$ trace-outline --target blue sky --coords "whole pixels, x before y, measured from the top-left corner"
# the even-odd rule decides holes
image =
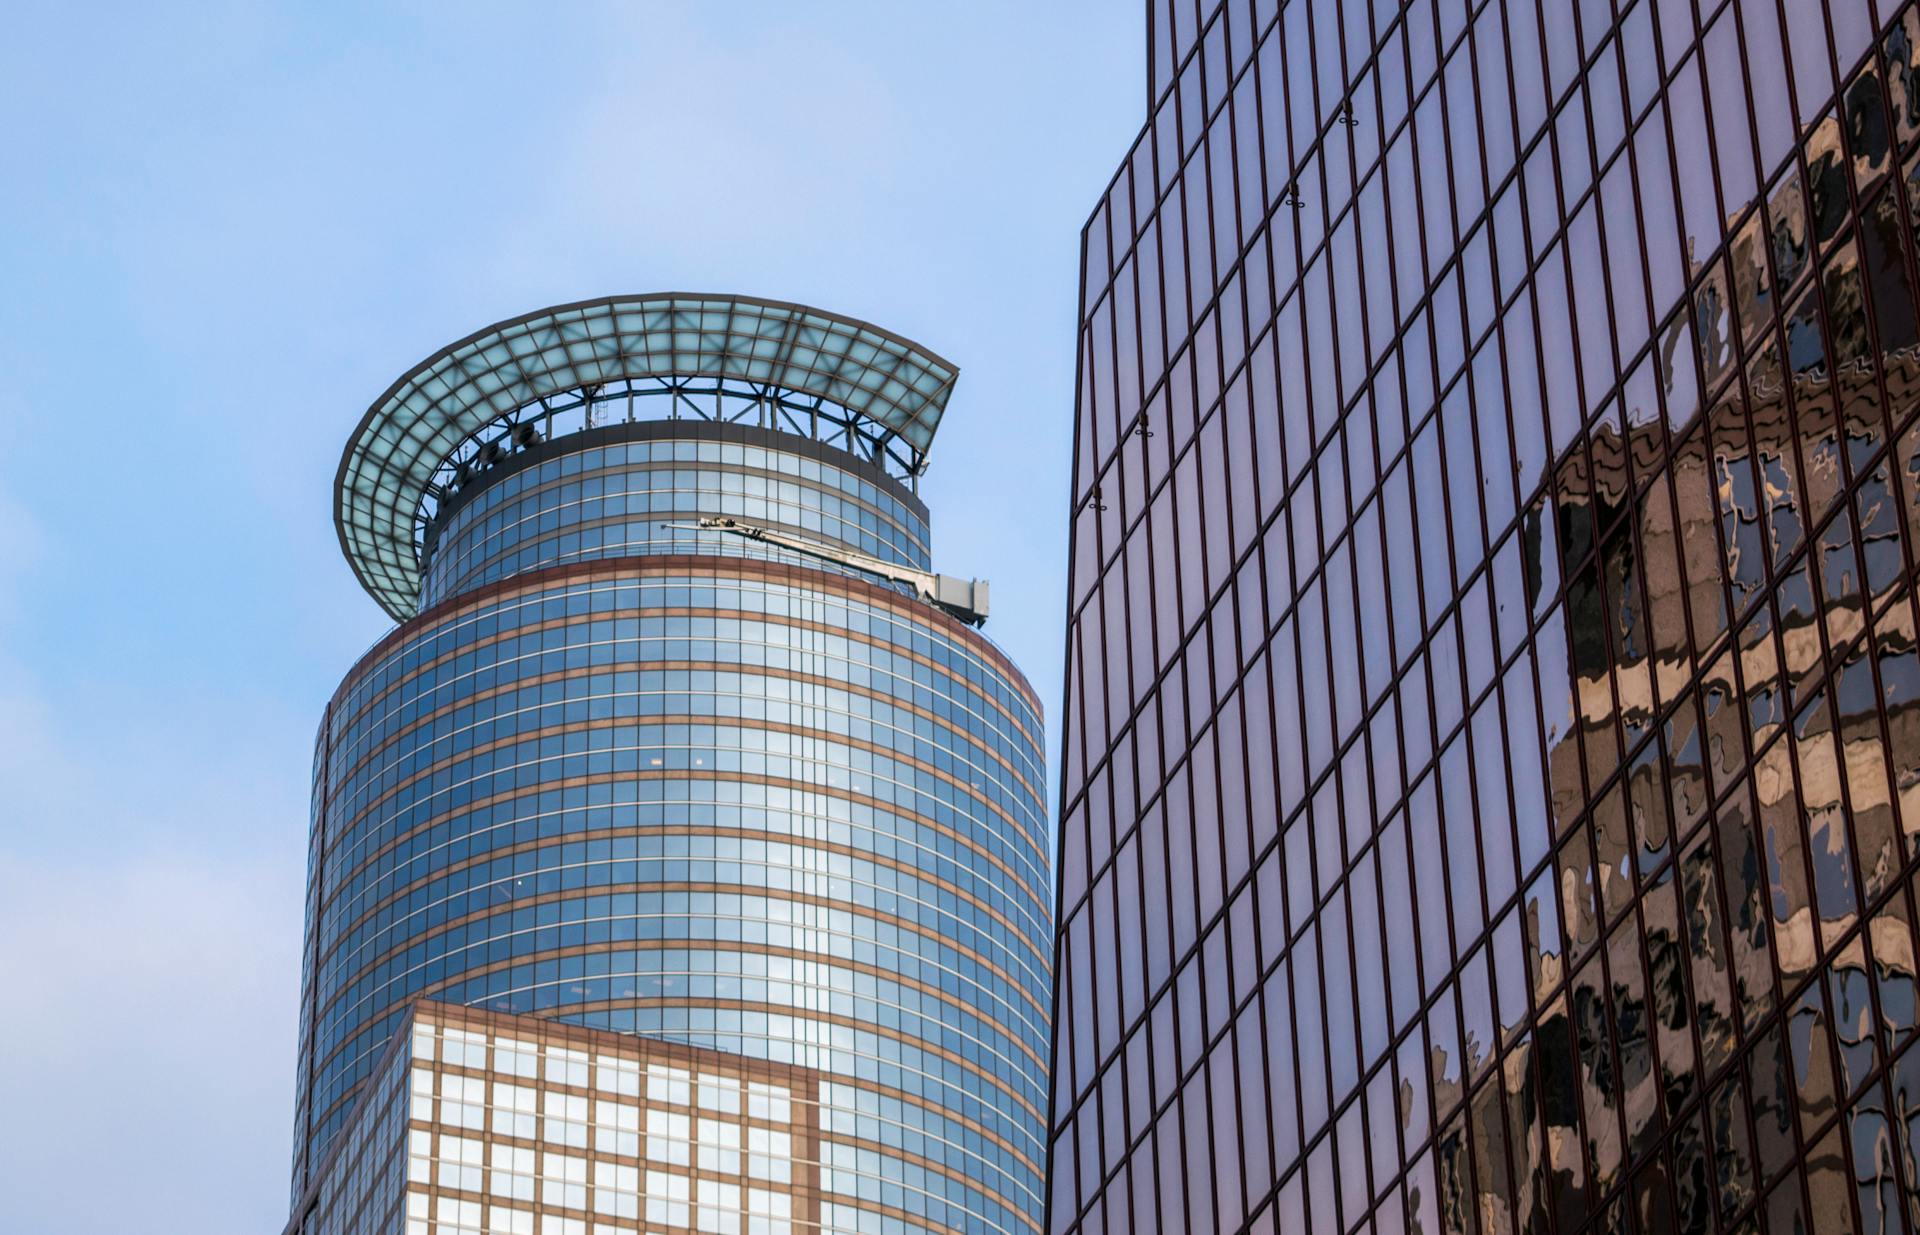
[[[1079,228],[1142,120],[1143,22],[1136,2],[567,4],[77,5],[11,4],[0,58],[0,920],[0,1232],[270,1232],[285,1218],[310,745],[324,699],[386,621],[354,583],[334,540],[329,489],[346,433],[392,378],[443,343],[523,310],[596,295],[661,290],[737,291],[816,304],[890,326],[956,361],[963,372],[925,483],[941,568],[994,580],[993,636],[1028,670],[1057,729]]]

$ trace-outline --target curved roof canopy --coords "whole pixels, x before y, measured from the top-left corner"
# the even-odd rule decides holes
[[[898,439],[917,460],[929,449],[957,374],[956,367],[918,345],[864,322],[793,304],[734,296],[665,293],[593,300],[550,308],[488,327],[436,353],[403,375],[368,409],[345,450],[336,479],[336,526],[343,551],[364,587],[398,621],[418,611],[422,569],[418,521],[439,471],[462,447],[538,400],[565,391],[631,378],[730,378],[831,402],[870,424],[881,439]]]

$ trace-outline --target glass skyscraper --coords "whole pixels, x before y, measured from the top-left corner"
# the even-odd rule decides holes
[[[1018,669],[981,634],[986,586],[932,573],[927,509],[914,492],[957,372],[937,355],[874,326],[799,306],[743,298],[660,295],[571,304],[498,324],[438,352],[394,382],[356,429],[339,469],[336,520],[344,552],[367,590],[400,623],[347,673],[316,740],[290,1230],[446,1232],[1032,1232],[1041,1226],[1052,931],[1040,704]]]
[[[1920,678],[1913,579],[1920,544],[1920,362],[1914,296],[1920,199],[1920,14],[1894,0],[1176,0],[1150,4],[1148,122],[1084,230],[1048,1218],[1052,1232],[1892,1233],[1920,1231],[1920,1064],[1913,899],[1920,846]]]

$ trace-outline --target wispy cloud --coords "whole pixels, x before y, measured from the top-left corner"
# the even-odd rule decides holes
[[[260,1131],[290,1124],[298,954],[299,875],[279,861],[18,859],[0,855],[0,989],[8,993],[0,1041],[0,1160],[7,1164],[6,1198],[0,1209],[7,1231],[118,1235],[133,1225],[156,1232],[255,1231],[284,1199],[289,1141]],[[44,822],[55,829],[84,821],[55,818]]]
[[[39,521],[21,500],[11,494],[4,485],[0,483],[0,623],[22,610],[25,599],[23,592],[26,573],[43,557],[46,547],[46,534]]]
[[[118,1235],[133,1213],[156,1232],[253,1229],[284,1204],[301,914],[300,793],[259,763],[250,736],[201,700],[155,705],[132,680],[113,690],[78,682],[68,691],[17,652],[37,569],[63,550],[17,501],[0,490],[0,992],[0,1111],[0,1162],[8,1163],[0,1230]]]

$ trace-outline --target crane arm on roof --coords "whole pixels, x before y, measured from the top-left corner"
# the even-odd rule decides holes
[[[975,627],[983,625],[987,617],[989,584],[984,580],[969,580],[919,570],[849,550],[827,546],[775,530],[725,517],[703,517],[695,524],[676,524],[672,526],[734,535],[773,545],[912,587],[917,596]]]

